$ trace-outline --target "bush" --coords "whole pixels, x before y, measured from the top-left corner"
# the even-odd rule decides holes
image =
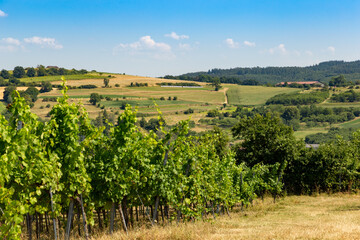
[[[77,88],[84,89],[92,89],[97,88],[97,86],[92,84],[89,84],[85,85],[81,85]]]
[[[185,109],[184,114],[190,114],[194,113],[194,110],[190,108],[186,110]]]
[[[208,111],[207,116],[208,117],[216,117],[220,115],[219,111],[216,109]]]

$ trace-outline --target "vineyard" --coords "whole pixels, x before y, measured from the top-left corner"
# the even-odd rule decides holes
[[[270,195],[274,202],[280,196],[287,194],[309,194],[323,192],[357,192],[360,185],[360,132],[355,132],[349,140],[339,139],[333,142],[320,145],[318,149],[306,148],[304,143],[295,139],[293,130],[274,114],[269,113],[242,116],[232,128],[233,137],[241,140],[229,148],[227,134],[218,128],[196,135],[190,133],[190,120],[181,121],[174,125],[165,127],[163,116],[159,109],[157,130],[145,131],[137,121],[137,111],[128,104],[114,125],[105,119],[101,127],[95,127],[91,122],[87,112],[81,104],[70,103],[67,88],[64,81],[61,95],[49,113],[49,121],[43,122],[31,110],[25,99],[15,90],[12,95],[12,101],[7,107],[8,113],[0,117],[0,239],[68,239],[81,236],[87,239],[99,232],[112,234],[120,229],[125,233],[141,227],[214,219],[220,214],[229,215],[234,207],[247,208],[255,199]]]
[[[221,151],[221,135],[214,132],[197,137],[188,135],[188,121],[181,121],[168,131],[163,130],[159,114],[161,134],[145,133],[136,126],[136,113],[129,105],[119,117],[117,125],[113,126],[109,123],[104,127],[98,128],[91,125],[87,113],[82,106],[68,103],[67,89],[64,84],[63,95],[50,112],[50,120],[43,124],[30,110],[24,99],[15,91],[12,104],[7,107],[12,116],[7,120],[0,114],[0,185],[0,239],[41,238],[45,237],[56,239],[64,236],[68,240],[73,233],[77,219],[79,235],[89,238],[93,229],[101,229],[113,233],[115,226],[121,226],[126,232],[136,224],[155,225],[161,222],[173,221],[180,222],[204,219],[209,215],[215,218],[217,214],[226,213],[236,204],[246,206],[257,197],[270,192],[275,198],[282,192],[281,169],[278,164],[270,165],[258,164],[250,168],[243,164],[236,164],[232,151]]]

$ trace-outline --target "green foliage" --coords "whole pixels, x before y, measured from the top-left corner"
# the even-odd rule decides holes
[[[259,163],[273,165],[280,162],[281,169],[284,169],[288,161],[292,159],[296,151],[296,142],[291,128],[283,124],[279,118],[268,113],[265,116],[257,115],[253,118],[242,118],[239,123],[235,125],[232,129],[233,136],[243,140],[237,148],[236,151],[236,158],[239,163],[244,162],[252,166]]]
[[[4,102],[9,104],[10,103],[12,102],[12,94],[16,89],[16,87],[14,86],[8,86],[10,87],[6,87],[4,90],[3,94],[3,98]]]
[[[32,67],[30,68],[28,68],[26,74],[28,77],[35,77],[36,73],[36,70]]]
[[[42,82],[41,86],[40,93],[43,93],[52,91],[53,87],[51,83],[49,82]]]
[[[344,87],[350,85],[352,85],[352,83],[348,82],[345,77],[344,75],[340,75],[336,77],[332,77],[332,78],[329,82],[329,86],[340,87]]]
[[[352,136],[355,129],[351,128],[341,128],[333,127],[326,133],[319,133],[308,135],[305,138],[305,142],[309,144],[314,144],[327,143],[336,141],[339,136],[340,136],[345,140],[350,140]]]
[[[263,84],[268,83],[275,84],[280,82],[307,81],[314,81],[329,82],[333,76],[337,76],[340,74],[344,75],[347,79],[352,81],[360,79],[360,60],[350,62],[338,61],[334,61],[322,62],[318,64],[306,67],[252,67],[224,69],[217,69],[219,68],[211,69],[206,72],[197,72],[189,73],[177,76],[166,76],[163,78],[172,79],[176,79],[206,82],[210,82],[215,78],[219,78],[222,83],[242,84],[242,82],[251,79]]]
[[[207,115],[205,116],[210,117],[216,117],[220,115],[219,111],[216,109],[208,111]]]
[[[8,71],[4,69],[2,69],[0,73],[0,76],[5,79],[9,79],[10,77],[10,75]]]
[[[25,71],[23,67],[19,66],[16,66],[13,71],[13,76],[16,78],[21,78],[25,75]]]
[[[332,101],[337,102],[359,102],[360,100],[360,93],[356,92],[353,90],[348,90],[350,91],[343,92],[339,94],[333,94],[331,98]]]
[[[90,98],[90,103],[94,105],[95,105],[101,101],[100,95],[97,93],[91,93]]]
[[[109,87],[109,82],[110,82],[109,78],[105,78],[103,79],[104,85],[105,88]]]
[[[329,97],[329,92],[325,90],[321,90],[323,91],[314,91],[307,93],[298,93],[280,94],[273,97],[272,97],[266,101],[266,105],[273,104],[294,105],[308,105],[322,102]]]

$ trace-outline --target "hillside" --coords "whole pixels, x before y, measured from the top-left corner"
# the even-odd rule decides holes
[[[238,83],[247,80],[255,80],[260,83],[263,84],[267,83],[274,84],[284,81],[319,81],[326,83],[330,81],[332,77],[337,76],[341,74],[345,76],[347,80],[353,81],[360,80],[360,60],[350,62],[340,61],[333,61],[323,62],[316,65],[304,67],[264,67],[240,68],[242,67],[227,69],[212,69],[207,71],[188,73],[177,76],[166,76],[163,78],[172,78],[186,80],[201,81],[209,81],[209,78],[218,77],[224,83]]]

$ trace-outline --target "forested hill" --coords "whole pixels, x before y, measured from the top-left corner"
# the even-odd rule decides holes
[[[240,83],[244,81],[255,80],[251,82],[258,82],[262,84],[267,83],[273,84],[285,81],[320,81],[326,84],[333,77],[341,74],[344,75],[347,80],[352,81],[360,80],[360,60],[350,62],[340,61],[333,61],[323,62],[316,65],[304,67],[269,67],[261,68],[263,67],[244,68],[220,69],[215,68],[205,72],[199,72],[189,73],[177,76],[166,76],[163,78],[201,81],[202,82],[212,81],[215,78],[220,78],[221,82],[226,83]]]

